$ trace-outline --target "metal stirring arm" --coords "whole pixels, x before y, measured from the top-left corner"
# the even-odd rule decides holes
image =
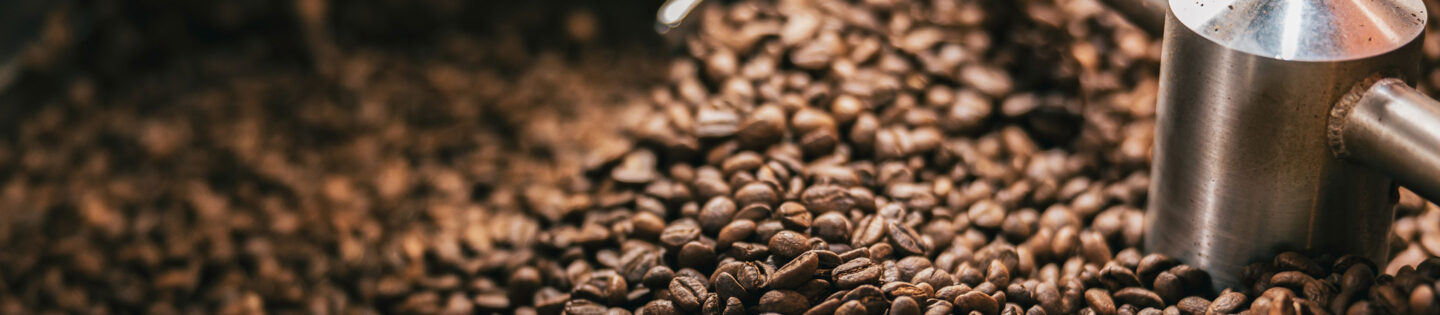
[[[1440,200],[1440,103],[1409,86],[1399,79],[1387,78],[1367,86],[1363,84],[1347,95],[1332,109],[1328,124],[1328,138],[1333,153],[1340,159],[1356,162],[1377,170],[1391,177],[1402,185],[1430,200]]]
[[[1399,80],[1391,78],[1360,85],[1332,109],[1327,135],[1332,151],[1337,158],[1358,163],[1384,173],[1403,185],[1430,200],[1440,200],[1440,102],[1430,98]],[[1140,28],[1157,36],[1163,33],[1165,17],[1168,4],[1166,0],[1103,0],[1103,2]]]

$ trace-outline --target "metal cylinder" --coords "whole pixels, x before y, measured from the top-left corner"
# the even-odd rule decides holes
[[[1430,200],[1440,200],[1440,103],[1434,100],[1396,79],[1383,79],[1365,89],[1363,85],[1352,93],[1363,92],[1344,99],[1332,110],[1329,137],[1332,149],[1337,157],[1365,165],[1387,174],[1403,185]]]
[[[1390,179],[1376,171],[1333,157],[1326,140],[1327,118],[1332,105],[1363,79],[1377,75],[1412,80],[1418,76],[1425,11],[1421,0],[1361,0],[1357,1],[1257,0],[1217,1],[1171,0],[1165,26],[1150,197],[1145,249],[1163,253],[1209,271],[1216,288],[1235,287],[1244,265],[1290,249],[1362,255],[1382,264],[1386,259],[1386,237],[1393,218],[1394,187]]]

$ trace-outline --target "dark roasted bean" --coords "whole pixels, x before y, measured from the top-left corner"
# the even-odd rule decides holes
[[[704,232],[713,235],[729,224],[737,211],[737,205],[729,198],[724,196],[721,196],[710,199],[701,209],[698,220]]]
[[[678,249],[687,243],[696,239],[700,236],[701,230],[699,227],[686,224],[672,224],[663,231],[660,237],[661,242],[666,246],[673,249]]]
[[[847,301],[840,305],[834,312],[834,314],[841,315],[864,315],[869,313],[867,307],[859,301],[855,300],[850,300],[852,301]]]
[[[812,315],[833,314],[838,313],[838,309],[841,307],[842,301],[838,299],[828,299],[812,307],[803,314],[808,315]]]
[[[889,222],[886,229],[891,243],[899,252],[906,255],[924,255],[926,251],[919,235],[913,230],[907,227],[900,225],[899,222]]]
[[[1139,287],[1127,287],[1114,293],[1114,299],[1120,303],[1132,305],[1143,308],[1147,307],[1156,308],[1165,307],[1165,302],[1157,294],[1149,290]]]
[[[1314,277],[1324,276],[1324,271],[1320,265],[1305,255],[1295,252],[1285,252],[1278,255],[1274,258],[1274,266],[1281,271],[1299,271]]]
[[[1211,302],[1202,297],[1194,296],[1181,299],[1177,304],[1177,307],[1180,312],[1186,315],[1201,315],[1206,314]]]
[[[979,291],[972,291],[961,295],[952,302],[956,310],[967,313],[972,312],[976,312],[987,315],[995,315],[999,314],[1000,306],[994,298]]]
[[[997,259],[998,260],[991,260],[986,275],[986,281],[998,287],[1009,286],[1011,277],[1009,269],[1001,260]]]
[[[819,255],[814,251],[809,251],[800,255],[783,266],[770,275],[769,284],[772,288],[784,289],[797,287],[814,276],[820,263]]]
[[[799,203],[793,202],[785,202],[778,207],[775,214],[780,218],[780,220],[787,228],[801,231],[808,230],[812,224],[811,212]]]
[[[878,242],[885,236],[886,226],[886,222],[885,218],[879,216],[871,215],[860,220],[854,231],[850,242],[851,245],[857,248],[869,246]]]
[[[1173,304],[1178,302],[1184,297],[1185,291],[1184,285],[1178,277],[1168,272],[1161,272],[1155,279],[1152,286],[1156,294],[1160,296],[1164,300],[1166,304]]]
[[[841,298],[847,301],[859,301],[868,309],[874,312],[882,312],[889,304],[882,290],[873,285],[862,285],[851,290],[845,293]]]
[[[842,288],[853,288],[860,285],[876,283],[880,278],[882,271],[881,265],[875,264],[870,258],[858,258],[844,263],[837,267],[832,271],[835,285]]]
[[[1238,292],[1227,290],[1221,293],[1214,301],[1210,302],[1204,314],[1228,314],[1236,312],[1248,302],[1248,298],[1245,294]]]
[[[784,230],[777,233],[769,239],[769,249],[772,254],[783,260],[788,260],[793,258],[810,249],[808,242],[808,237],[800,233],[788,230]]]
[[[679,308],[688,311],[697,311],[699,310],[704,297],[708,292],[704,283],[699,279],[688,277],[674,277],[669,285],[669,289],[672,300]]]
[[[1100,315],[1113,315],[1117,313],[1117,308],[1108,291],[1104,289],[1094,288],[1084,292],[1085,299],[1090,308]]]
[[[920,315],[921,313],[920,304],[915,299],[908,296],[900,296],[893,300],[890,306],[888,314],[891,315]]]
[[[650,315],[677,315],[681,314],[680,312],[670,300],[660,300],[656,299],[649,302],[642,306],[639,313]]]

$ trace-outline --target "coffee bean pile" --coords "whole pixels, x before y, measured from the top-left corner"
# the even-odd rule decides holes
[[[564,11],[536,5],[490,10],[482,2],[479,12],[493,12],[496,36],[426,28],[433,39],[417,53],[379,43],[343,38],[366,27],[403,33],[424,23],[442,23],[455,8],[448,1],[347,1],[343,2],[222,0],[178,6],[171,1],[102,1],[70,11],[98,23],[86,37],[65,38],[64,20],[52,21],[44,59],[30,59],[15,86],[0,93],[0,262],[0,314],[71,313],[84,314],[433,313],[510,312],[486,294],[524,286],[493,274],[498,266],[540,254],[510,251],[509,244],[526,244],[538,226],[523,214],[494,212],[511,181],[556,185],[563,175],[580,173],[580,153],[591,151],[589,144],[622,137],[619,128],[603,120],[578,120],[619,111],[646,94],[626,86],[652,84],[665,65],[647,47],[619,45],[568,57],[563,47],[590,47],[610,33],[596,20],[611,13],[566,5]],[[504,27],[535,29],[553,20],[566,21],[574,27],[536,32],[538,39]],[[385,20],[363,19],[381,13]]]
[[[36,54],[16,91],[0,95],[0,114],[24,103],[0,142],[0,313],[196,313],[831,314],[1024,314],[1435,313],[1440,249],[1440,208],[1402,189],[1390,265],[1289,252],[1249,266],[1244,286],[1215,294],[1205,271],[1141,249],[1160,43],[1092,0],[960,1],[852,0],[709,1],[686,21],[695,27],[673,44],[681,52],[667,64],[643,52],[601,45],[618,34],[611,11],[429,1],[227,1],[181,6],[155,0],[134,0],[154,14],[131,16],[115,1],[77,8],[100,23],[89,38],[47,34],[52,53]],[[1440,65],[1440,38],[1427,37],[1427,62]],[[226,35],[242,49],[201,39]],[[136,56],[162,56],[160,64],[135,63]],[[650,22],[652,5],[628,20]]]
[[[1136,249],[1143,237],[1144,215],[1139,207],[1148,186],[1147,161],[1153,123],[1154,77],[1137,69],[1154,66],[1154,42],[1097,7],[1060,7],[1037,1],[1020,4],[881,1],[749,1],[697,11],[698,30],[683,43],[688,56],[672,63],[667,84],[651,91],[651,106],[630,130],[633,141],[601,151],[578,186],[550,197],[527,200],[550,228],[537,233],[535,246],[563,257],[559,262],[537,257],[526,265],[507,267],[502,274],[528,275],[520,292],[510,288],[510,306],[529,312],[678,314],[682,312],[812,314],[955,313],[968,314],[1158,313],[1185,297],[1207,294],[1210,281],[1207,273],[1158,254],[1146,256]],[[1070,36],[1088,38],[1059,51],[1052,41],[1070,42]],[[580,199],[568,208],[543,202]],[[1075,27],[1080,34],[1056,33],[1060,27]],[[1084,28],[1113,27],[1090,36]],[[1024,19],[1000,20],[993,16],[1018,16]]]
[[[562,310],[567,313],[726,314],[759,313],[798,314],[1037,314],[1432,313],[1435,259],[1399,270],[1403,275],[1376,277],[1376,265],[1352,256],[1333,260],[1334,276],[1304,254],[1286,253],[1246,270],[1246,289],[1212,296],[1207,273],[1159,254],[1144,255],[1135,248],[1144,236],[1144,213],[1138,208],[1149,182],[1144,170],[1153,129],[1153,77],[1123,71],[1153,61],[1153,47],[1135,30],[1116,25],[1109,34],[1087,34],[1084,27],[1113,21],[1113,15],[1035,1],[1015,7],[963,3],[953,8],[900,1],[747,2],[701,11],[699,33],[686,42],[688,56],[672,64],[669,84],[653,91],[650,117],[633,130],[635,146],[615,149],[609,164],[589,169],[590,193],[625,201],[603,206],[609,215],[575,215],[551,235],[576,234],[567,238],[603,237],[620,249],[583,250],[583,274]],[[1081,38],[1055,61],[1025,38],[1046,26],[1063,27]],[[1054,71],[1030,74],[1011,57],[1031,54]],[[1079,81],[1079,95],[1040,95],[1067,81]],[[1031,18],[1027,21],[992,21],[1003,12]],[[995,39],[985,29],[1005,28],[1011,37]],[[1047,21],[1051,9],[1070,14]],[[1064,129],[1067,118],[1079,122],[1077,129]],[[558,306],[536,305],[539,313]]]

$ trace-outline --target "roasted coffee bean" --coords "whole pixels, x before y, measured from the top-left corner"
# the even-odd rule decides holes
[[[1062,294],[1054,282],[1046,281],[1038,285],[1035,293],[1035,297],[1039,305],[1049,314],[1062,314],[1064,310]]]
[[[1362,300],[1350,305],[1347,309],[1343,312],[1348,315],[1359,315],[1382,314],[1381,311],[1373,307],[1369,301]]]
[[[1296,314],[1295,305],[1293,300],[1294,296],[1293,292],[1286,288],[1280,287],[1275,287],[1265,291],[1251,303],[1249,310],[1254,313],[1279,314]]]
[[[808,315],[835,314],[843,303],[840,299],[836,298],[834,299],[828,299],[815,305],[803,314]]]
[[[578,285],[572,292],[575,298],[584,299],[589,299],[593,301],[617,305],[625,301],[628,290],[628,285],[624,278],[611,270],[606,270],[597,272],[591,273],[587,279]]]
[[[831,285],[830,281],[823,279],[810,279],[803,283],[797,288],[795,290],[811,299],[813,301],[825,297],[825,294],[828,294],[831,289]]]
[[[733,272],[740,285],[748,292],[755,292],[766,286],[771,273],[775,271],[771,265],[766,263],[747,262],[742,264]]]
[[[1136,274],[1144,284],[1154,282],[1155,278],[1161,273],[1173,267],[1179,263],[1175,260],[1163,254],[1150,254],[1143,257],[1139,262],[1136,268]]]
[[[890,260],[894,253],[894,247],[886,243],[878,243],[870,246],[867,249],[869,256],[872,260],[883,261]]]
[[[820,264],[820,259],[816,251],[809,251],[798,256],[790,261],[770,275],[769,284],[771,288],[785,289],[797,287],[814,276]]]
[[[804,296],[794,291],[784,290],[773,290],[765,293],[759,300],[755,308],[761,312],[771,312],[783,314],[799,314],[803,313],[810,308],[808,301]]]
[[[1025,315],[1044,315],[1048,314],[1046,310],[1044,308],[1039,305],[1032,305],[1031,307],[1026,310]]]
[[[910,255],[924,255],[926,251],[919,235],[913,230],[907,227],[900,225],[899,222],[888,222],[886,231],[891,243],[901,254]]]
[[[605,314],[607,310],[604,305],[597,304],[588,300],[580,299],[575,299],[567,302],[564,307],[564,313],[569,314],[577,314],[600,315]]]
[[[685,244],[680,250],[677,255],[677,261],[681,267],[687,268],[708,269],[713,266],[716,258],[716,253],[714,247],[707,242],[696,241],[692,241]]]
[[[732,297],[740,298],[741,297],[747,297],[749,294],[745,288],[744,288],[732,273],[719,273],[713,282],[714,289],[720,300],[727,300]]]
[[[660,237],[661,242],[666,246],[673,249],[678,249],[691,241],[698,239],[701,233],[701,229],[697,226],[686,224],[672,224],[664,229]]]
[[[1269,279],[1268,283],[1273,286],[1280,286],[1292,289],[1293,290],[1302,290],[1306,284],[1314,280],[1304,272],[1295,270],[1276,273]]]
[[[900,272],[899,279],[912,280],[916,274],[925,269],[933,266],[930,260],[922,256],[909,256],[902,258],[896,262],[896,269]]]
[[[705,283],[698,279],[689,277],[674,277],[669,285],[669,291],[673,302],[682,310],[693,312],[699,310],[704,297],[708,292]]]
[[[881,289],[873,285],[862,285],[848,291],[841,295],[841,299],[847,301],[859,301],[869,310],[873,312],[883,312],[888,307],[889,303]]]
[[[1410,311],[1414,313],[1433,313],[1440,311],[1440,307],[1437,307],[1436,298],[1434,291],[1431,286],[1425,285],[1420,285],[1413,290],[1408,298],[1408,306]]]
[[[1335,289],[1327,281],[1317,280],[1309,280],[1304,286],[1301,292],[1304,298],[1313,301],[1322,305],[1328,305],[1335,295]]]
[[[1090,289],[1084,292],[1085,299],[1090,308],[1098,314],[1105,315],[1113,315],[1117,313],[1117,308],[1108,291],[1104,289],[1094,288],[1096,289]]]
[[[1211,281],[1209,275],[1203,271],[1192,266],[1182,264],[1171,268],[1167,271],[1178,277],[1181,281],[1187,287],[1187,291],[1193,292],[1210,290]]]
[[[910,282],[919,284],[920,283],[924,283],[936,288],[940,288],[947,287],[954,284],[954,279],[951,274],[947,272],[943,269],[931,267],[922,270],[909,280]]]
[[[862,315],[869,314],[869,311],[866,306],[859,301],[851,300],[853,301],[847,301],[840,305],[834,312],[834,314],[841,315]]]
[[[767,184],[760,182],[753,182],[742,186],[734,193],[736,205],[748,206],[754,204],[758,204],[770,206],[774,206],[777,202],[779,197],[775,190],[775,188]]]
[[[808,237],[800,233],[788,230],[784,230],[777,233],[769,239],[769,249],[772,254],[783,260],[789,260],[809,250]]]
[[[995,315],[999,314],[1000,306],[994,298],[979,291],[972,291],[963,294],[956,298],[952,303],[956,310],[967,313],[972,312],[976,312],[987,315]]]
[[[735,214],[733,218],[735,220],[740,220],[763,221],[771,217],[773,211],[771,207],[765,204],[756,203],[742,207],[740,211]]]
[[[802,195],[801,199],[805,206],[812,211],[822,214],[832,212],[837,212],[844,213],[849,211],[860,205],[846,188],[837,185],[822,184],[810,186],[806,189]]]
[[[730,249],[727,252],[727,254],[740,260],[759,260],[763,259],[770,254],[767,246],[759,244],[743,242],[737,242],[732,244]]]
[[[987,271],[985,280],[990,283],[998,287],[1009,286],[1011,277],[1009,269],[1006,266],[1001,260],[997,259],[995,260],[991,260]]]
[[[835,243],[846,242],[850,240],[851,226],[850,221],[843,215],[838,212],[825,212],[815,219],[812,225],[812,233],[830,242]]]
[[[882,292],[889,298],[893,298],[901,296],[907,296],[921,300],[929,298],[934,295],[934,289],[928,284],[923,283],[918,285],[905,282],[888,282],[881,287]]]
[[[765,220],[757,222],[756,231],[754,237],[757,240],[764,243],[768,243],[772,237],[782,231],[786,231],[782,223],[777,220]]]
[[[706,295],[702,304],[700,312],[701,314],[714,315],[722,314],[724,311],[723,299],[716,293],[713,292]]]
[[[669,300],[657,299],[646,303],[639,311],[639,313],[650,315],[677,315],[681,314],[679,309]]]
[[[1210,302],[1204,314],[1230,314],[1238,311],[1249,301],[1247,295],[1238,292],[1227,290],[1221,293],[1214,301]]]
[[[751,148],[762,148],[780,141],[783,136],[786,122],[784,110],[775,105],[762,106],[749,114],[739,129],[737,136],[743,146]]]
[[[1185,291],[1184,285],[1178,277],[1168,272],[1161,272],[1155,279],[1152,286],[1156,294],[1162,298],[1166,304],[1173,304],[1177,303],[1184,297]]]
[[[825,269],[831,269],[843,263],[846,260],[840,255],[828,250],[812,250],[811,252],[815,254],[819,263],[819,267]]]
[[[893,300],[890,306],[888,314],[891,315],[920,315],[921,311],[920,304],[915,299],[908,296],[900,296]]]
[[[747,314],[743,303],[740,299],[735,297],[731,297],[726,300],[723,310],[721,313],[723,315],[740,315]]]
[[[1305,273],[1312,277],[1319,277],[1324,275],[1324,269],[1317,263],[1305,255],[1295,252],[1284,252],[1274,257],[1274,266],[1281,271],[1297,271]]]
[[[799,203],[793,202],[785,202],[780,205],[775,214],[786,227],[790,229],[802,231],[809,229],[812,224],[811,212]]]
[[[880,216],[870,215],[860,220],[852,235],[850,242],[852,246],[857,248],[870,246],[880,241],[885,236],[886,230],[886,219]]]
[[[735,203],[727,197],[721,196],[710,199],[701,209],[698,220],[704,232],[711,235],[718,232],[724,227],[729,224],[737,211],[737,207]]]
[[[1014,303],[1008,303],[1003,306],[1001,311],[1001,315],[1021,315],[1025,314],[1025,310],[1019,305]]]
[[[873,284],[879,281],[882,271],[880,265],[876,264],[869,258],[857,258],[846,262],[834,268],[832,272],[834,279],[834,284],[842,288],[852,288],[866,284]]]
[[[1181,299],[1176,306],[1180,312],[1186,315],[1201,315],[1206,314],[1211,302],[1202,297],[1194,296]]]
[[[1401,293],[1395,286],[1385,285],[1372,287],[1368,297],[1371,305],[1382,313],[1389,314],[1407,314],[1412,312],[1409,309],[1408,296]]]
[[[717,248],[729,248],[733,243],[749,239],[755,233],[756,225],[753,221],[746,219],[741,219],[730,222],[719,230],[716,240],[716,244]]]
[[[1136,287],[1141,285],[1140,279],[1131,270],[1113,262],[1105,265],[1099,275],[1101,281],[1107,288],[1117,290],[1129,287]]]
[[[1082,254],[1088,262],[1099,264],[1104,264],[1110,261],[1113,257],[1109,246],[1101,234],[1089,231],[1080,233],[1081,247]]]
[[[1127,304],[1142,308],[1157,308],[1164,307],[1165,303],[1161,297],[1152,291],[1139,287],[1127,287],[1114,293],[1114,299],[1123,304]]]
[[[987,229],[996,229],[1001,226],[1006,216],[1006,209],[1001,205],[991,200],[986,199],[975,203],[969,207],[968,214],[970,219],[975,226]]]

